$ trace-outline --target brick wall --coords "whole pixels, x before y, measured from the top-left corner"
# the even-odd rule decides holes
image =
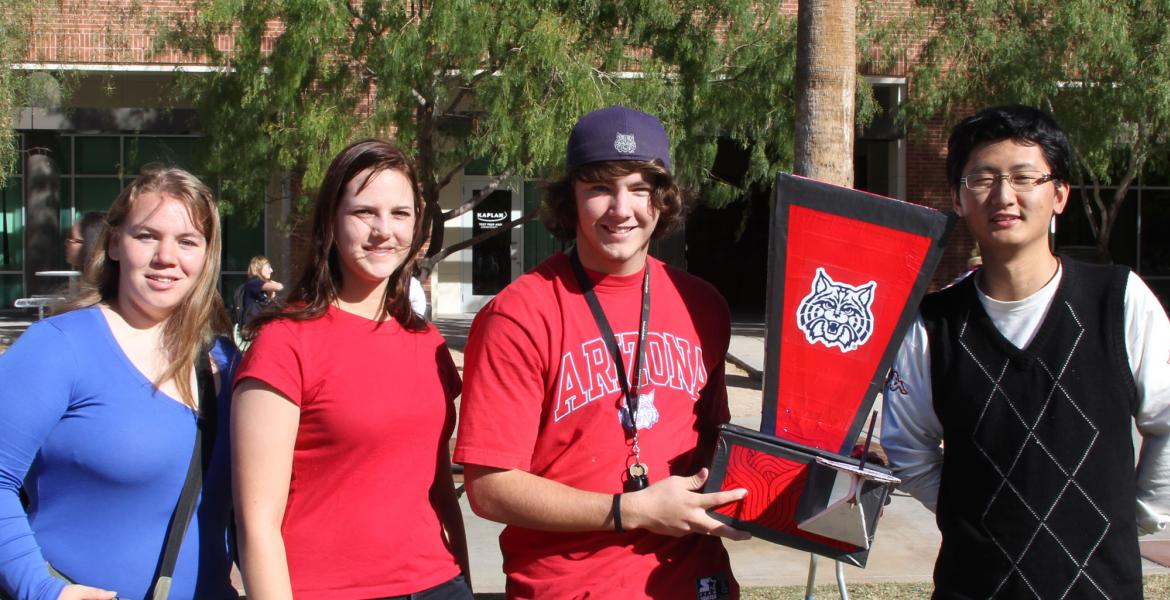
[[[935,118],[922,136],[909,138],[906,153],[907,197],[909,201],[944,211],[953,211],[953,204],[945,174],[946,140],[949,133],[941,118]],[[971,236],[961,220],[955,228],[950,242],[937,270],[932,289],[944,286],[968,269],[966,265],[970,251],[974,244]]]
[[[62,63],[199,65],[207,62],[201,57],[184,55],[173,50],[151,51],[157,33],[182,18],[192,16],[191,0],[59,0],[54,10],[38,11],[27,26],[33,33],[26,59],[31,62]],[[220,36],[215,45],[222,50],[229,50],[233,44],[232,36]],[[279,30],[279,24],[273,22],[264,43],[270,50],[274,33]]]

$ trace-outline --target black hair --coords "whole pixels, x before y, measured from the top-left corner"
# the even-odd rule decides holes
[[[958,187],[963,176],[962,171],[975,147],[983,143],[1010,139],[1019,143],[1039,146],[1048,164],[1053,178],[1066,183],[1070,181],[1072,167],[1071,160],[1072,152],[1068,139],[1051,115],[1037,108],[1021,105],[1003,105],[984,109],[956,125],[952,131],[947,144],[946,172],[949,185],[954,189]]]

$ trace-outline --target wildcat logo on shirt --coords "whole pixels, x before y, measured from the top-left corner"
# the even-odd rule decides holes
[[[652,391],[648,394],[639,393],[638,398],[638,404],[636,410],[636,424],[632,423],[629,414],[628,408],[624,404],[618,408],[618,414],[619,420],[625,429],[636,429],[640,430],[649,429],[659,421],[659,411],[654,403],[655,391]]]
[[[895,392],[904,396],[909,395],[909,388],[905,381],[896,370],[891,370],[886,387],[887,392]]]
[[[636,415],[639,429],[651,428],[659,419],[659,411],[655,394],[661,389],[674,389],[685,393],[693,401],[698,399],[708,379],[702,347],[687,339],[662,332],[647,332],[645,361],[641,368],[639,407]],[[599,336],[582,343],[575,351],[567,352],[561,357],[554,411],[554,421],[559,422],[572,413],[601,398],[619,400],[620,392],[616,367],[607,347]],[[632,369],[638,334],[637,330],[617,334],[618,344],[626,369]],[[629,416],[622,409],[617,416],[625,423],[629,423]]]
[[[823,267],[818,267],[810,293],[801,301],[797,309],[797,324],[810,344],[821,343],[830,348],[836,346],[843,352],[850,352],[865,344],[873,333],[874,319],[871,306],[877,283],[872,281],[857,287],[835,281],[828,276]]]

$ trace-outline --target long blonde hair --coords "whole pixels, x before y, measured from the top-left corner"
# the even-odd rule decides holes
[[[263,274],[263,267],[270,264],[269,260],[263,255],[256,255],[251,259],[247,268],[246,273],[249,278],[258,278],[264,280],[269,280]]]
[[[108,249],[112,237],[117,234],[138,198],[151,193],[178,200],[186,206],[193,222],[206,239],[207,249],[203,270],[196,279],[193,288],[168,317],[163,328],[163,347],[168,359],[167,366],[154,383],[156,387],[173,378],[184,403],[194,409],[199,406],[189,381],[195,362],[201,352],[205,352],[214,334],[227,332],[228,322],[222,299],[217,288],[221,267],[221,225],[216,203],[210,189],[197,178],[185,170],[156,163],[143,166],[138,177],[117,196],[106,215],[106,224],[86,268],[81,293],[65,310],[87,307],[103,302],[113,304],[118,295],[120,272],[118,262],[109,258]]]

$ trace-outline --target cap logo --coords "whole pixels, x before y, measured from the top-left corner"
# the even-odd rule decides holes
[[[633,154],[637,148],[634,134],[626,134],[618,132],[616,135],[614,142],[614,149],[621,154]]]

